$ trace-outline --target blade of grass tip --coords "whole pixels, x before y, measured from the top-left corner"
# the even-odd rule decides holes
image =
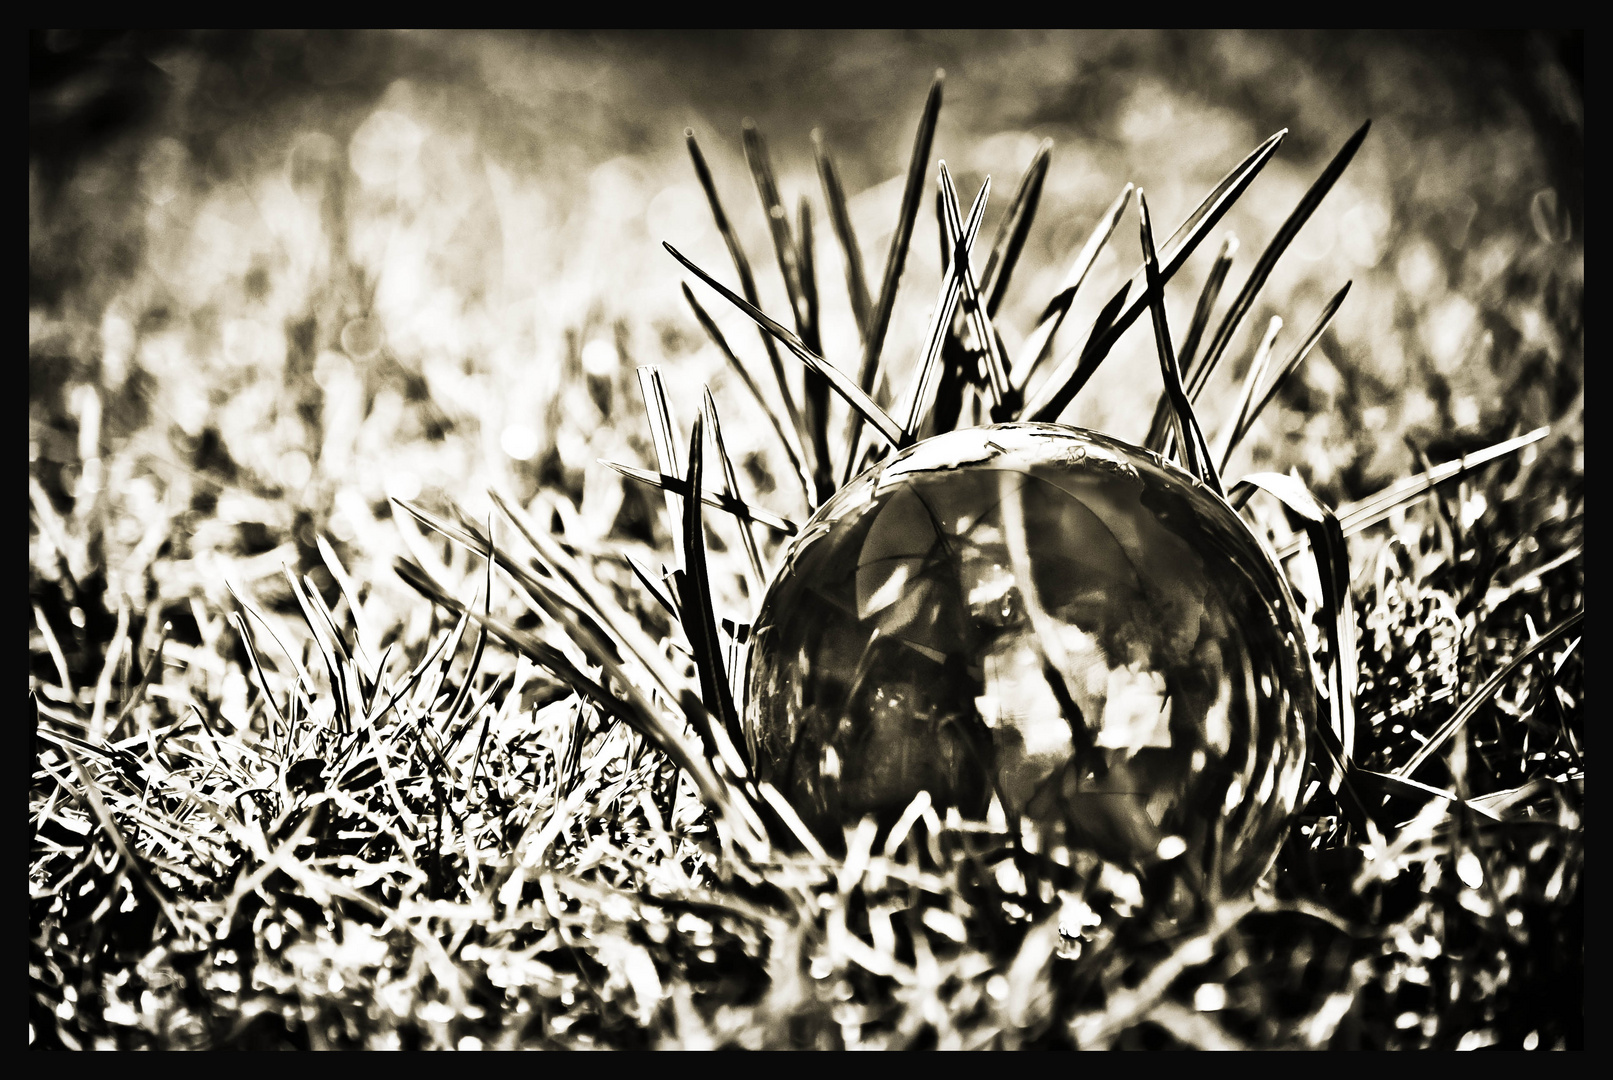
[[[944,161],[939,163],[939,180],[943,218],[942,234],[946,241],[950,257],[944,261],[957,266],[962,307],[984,354],[993,409],[1000,410],[1011,393],[1006,357],[999,351],[999,341],[976,282],[967,250],[958,250],[965,237],[956,188]],[[982,190],[991,184],[988,176]]]
[[[1212,374],[1239,323],[1252,307],[1254,298],[1269,276],[1276,263],[1288,248],[1300,230],[1343,173],[1364,140],[1371,126],[1369,119],[1350,137],[1306,193],[1262,253],[1247,280],[1235,298],[1206,349],[1203,362],[1196,367],[1188,390],[1195,395]]]
[[[1544,439],[1550,432],[1550,427],[1541,427],[1529,433],[1440,465],[1400,481],[1371,497],[1341,509],[1338,518],[1344,537],[1353,536],[1389,518],[1395,511],[1424,496],[1438,485],[1469,474],[1486,464]],[[1286,546],[1277,553],[1280,559],[1292,558],[1303,546],[1300,541]]]
[[[821,130],[815,128],[811,134],[817,166],[833,228],[843,256],[849,300],[860,341],[866,343],[869,335],[873,302],[868,290],[863,261],[855,236],[845,195],[833,158],[825,146]]]
[[[304,595],[298,579],[286,565],[282,563],[282,572],[297,602],[305,622],[326,667],[336,710],[335,717],[340,721],[340,731],[351,731],[352,718],[342,674],[331,647],[325,640],[319,629],[309,601]]]
[[[826,501],[834,494],[833,470],[828,439],[829,387],[827,379],[819,372],[809,370],[804,374],[803,397],[805,408],[804,419],[812,439],[814,466],[814,480],[819,502]],[[803,198],[800,203],[800,264],[801,284],[808,318],[802,333],[803,343],[814,353],[822,353],[818,324],[818,308],[810,204]]]
[[[686,283],[680,283],[684,297],[707,334],[737,373],[766,416],[779,440],[799,481],[809,511],[815,510],[817,505],[812,475],[805,466],[805,450],[800,445],[794,427],[784,425],[747,369],[734,353],[710,316],[698,302]]]
[[[847,376],[825,360],[810,351],[794,334],[722,285],[667,243],[662,245],[682,264],[782,343],[806,366],[825,375],[833,388],[892,444],[899,443],[902,433],[896,422]]]
[[[805,340],[811,324],[801,273],[801,253],[790,230],[788,214],[779,191],[764,138],[753,121],[747,117],[742,124],[742,139],[747,165],[751,172],[766,218],[780,272],[785,284],[798,332]]]
[[[1033,223],[1049,166],[1053,142],[1044,138],[1016,188],[1008,212],[1000,226],[980,282],[980,291],[985,298],[986,313],[994,317],[999,309]]]
[[[940,371],[940,359],[945,342],[951,333],[953,318],[961,291],[961,275],[978,232],[990,190],[989,177],[977,195],[963,232],[964,242],[954,248],[941,283],[926,335],[926,347],[901,410],[904,419],[901,438],[893,444],[899,449],[912,445]]]
[[[1348,282],[1334,296],[1292,351],[1279,369],[1276,375],[1260,394],[1258,398],[1241,417],[1235,429],[1231,446],[1234,450],[1252,427],[1265,407],[1273,400],[1283,384],[1305,359],[1326,330],[1348,294],[1353,282]]]
[[[1390,774],[1401,779],[1409,778],[1491,699],[1520,668],[1546,649],[1572,632],[1584,622],[1585,612],[1581,610],[1567,618],[1526,645],[1520,653],[1481,686],[1436,732],[1408,761]]]
[[[1328,675],[1329,695],[1333,728],[1345,768],[1350,767],[1355,745],[1355,697],[1358,666],[1355,617],[1350,590],[1348,553],[1338,518],[1296,478],[1276,473],[1256,473],[1240,480],[1235,489],[1252,492],[1255,487],[1272,494],[1301,519],[1312,547],[1326,611],[1323,619],[1332,661]],[[1337,791],[1336,778],[1330,790]]]
[[[1236,236],[1229,231],[1226,236],[1202,288],[1179,354],[1179,363],[1190,382],[1196,368],[1199,346],[1239,245]],[[1158,403],[1143,447],[1163,453],[1170,424],[1168,402],[1162,397]]]
[[[737,471],[726,451],[715,406],[708,387],[703,392],[703,409],[705,421],[709,426],[721,468],[726,492],[736,498],[741,497]],[[749,523],[740,520],[738,527],[750,572],[748,583],[753,601],[759,601],[761,587],[766,577],[757,544]]]
[[[355,652],[369,679],[373,681],[377,675],[373,660],[379,654],[379,639],[372,633],[360,602],[357,586],[345,569],[331,544],[321,535],[316,535],[316,543],[322,560],[347,601],[349,616],[354,624],[355,634]]]
[[[95,688],[88,734],[92,742],[103,741],[106,736],[105,723],[106,708],[110,695],[113,676],[124,648],[128,643],[128,632],[130,621],[130,614],[127,598],[119,597],[116,627],[112,641],[107,650],[102,669]]]
[[[876,373],[895,300],[898,284],[903,271],[925,185],[930,154],[942,99],[944,72],[937,70],[926,100],[916,133],[897,221],[892,234],[880,290],[873,314],[858,374],[858,383],[864,391],[871,393],[876,385]]]
[[[1046,306],[1034,330],[1021,347],[1019,361],[1013,373],[1016,388],[1023,393],[1035,369],[1047,356],[1054,338],[1097,257],[1115,230],[1134,193],[1134,185],[1128,182],[1119,195],[1100,218],[1092,233],[1072,263],[1059,289]]]
[[[726,493],[707,488],[701,494],[701,502],[733,515],[743,521],[767,526],[787,536],[794,536],[799,530],[794,523],[771,511],[750,505]],[[600,464],[627,478],[666,490],[681,498],[687,495],[686,481],[678,477],[649,471],[600,459]]]
[[[1151,302],[1144,269],[1139,268],[1105,307],[1122,305],[1128,295],[1133,299],[1117,315],[1107,319],[1101,316],[1085,343],[1070,351],[1023,412],[1028,420],[1054,422],[1092,376],[1118,339]],[[1166,284],[1268,163],[1288,133],[1285,128],[1267,139],[1223,178],[1174,234],[1159,256],[1161,282]]]
[[[677,463],[674,431],[659,367],[655,365],[641,365],[636,369],[645,406],[659,471],[664,474],[677,475],[682,474]],[[678,526],[681,516],[680,498],[670,491],[665,491],[665,497],[668,513],[667,527],[672,537],[675,557],[681,562],[682,557]]]
[[[1284,325],[1281,317],[1273,316],[1248,368],[1240,390],[1237,408],[1230,422],[1224,423],[1217,439],[1219,446],[1215,455],[1219,469],[1223,474],[1227,470],[1231,455],[1239,442],[1238,433],[1243,430],[1253,403],[1255,393],[1268,368],[1275,340]]]
[[[237,612],[229,612],[228,617],[241,639],[248,655],[252,668],[258,679],[263,695],[281,728],[286,726],[285,716],[279,707],[263,670],[257,650],[244,618]]]
[[[701,699],[706,709],[722,726],[736,746],[744,743],[737,714],[725,677],[705,555],[704,526],[700,500],[689,499],[685,501],[684,536],[686,549],[685,580],[687,585],[683,597],[684,628],[694,650],[701,690]],[[697,418],[691,438],[686,483],[690,490],[700,490],[703,470],[703,418]],[[718,748],[709,731],[704,733],[709,743],[708,750],[714,758],[718,756]]]
[[[664,587],[656,574],[631,553],[623,553],[623,557],[637,578],[656,601],[681,624],[682,615],[671,592]]]
[[[718,229],[732,257],[744,296],[751,304],[759,306],[759,296],[749,262],[723,209],[710,172],[692,129],[685,129],[685,138],[697,175],[705,193]],[[785,371],[775,343],[764,329],[759,329],[788,417],[804,443],[806,438],[794,401],[789,389]]]
[[[450,724],[457,718],[464,703],[470,696],[484,651],[487,635],[487,627],[485,621],[478,624],[478,635],[459,690],[446,712]],[[487,523],[488,545],[484,552],[485,576],[483,591],[484,614],[491,614],[491,595],[493,586],[494,518],[490,512]]]
[[[892,234],[880,290],[874,307],[857,374],[858,385],[869,395],[881,384],[888,365],[883,347],[924,190],[931,150],[941,103],[944,72],[938,69],[929,91],[916,133],[897,221]],[[842,470],[842,486],[853,475],[864,455],[863,416],[854,412],[847,429],[846,444],[851,451]]]
[[[1225,490],[1189,400],[1183,389],[1168,326],[1164,298],[1148,208],[1143,190],[1137,190],[1141,239],[1157,347],[1165,389],[1175,413],[1176,427],[1188,470],[1218,495],[1224,496]]]

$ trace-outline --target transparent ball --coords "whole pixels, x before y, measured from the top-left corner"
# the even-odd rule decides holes
[[[759,777],[774,784],[826,843],[869,814],[889,827],[920,792],[969,819],[984,820],[995,797],[1008,818],[1142,872],[1166,862],[1201,887],[1212,874],[1224,892],[1248,889],[1271,864],[1297,801],[1316,694],[1292,597],[1271,556],[1225,502],[1159,456],[1088,431],[1056,425],[1010,424],[952,432],[923,442],[858,476],[819,510],[790,547],[754,624],[746,687],[746,737]]]

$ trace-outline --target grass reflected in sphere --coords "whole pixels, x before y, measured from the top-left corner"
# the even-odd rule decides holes
[[[759,775],[779,788],[826,843],[867,814],[889,826],[922,790],[942,809],[983,820],[996,797],[1007,817],[1027,819],[1048,841],[1083,846],[1140,871],[1168,861],[1197,887],[1213,874],[1223,892],[1246,890],[1270,865],[1296,804],[1317,697],[1293,599],[1271,557],[1226,503],[1158,456],[1091,432],[1048,424],[1012,424],[958,431],[925,441],[862,474],[826,504],[793,542],[755,624],[747,684],[746,735]]]

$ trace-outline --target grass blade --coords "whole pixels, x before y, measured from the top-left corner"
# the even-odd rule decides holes
[[[1053,340],[1093,264],[1117,226],[1134,193],[1134,184],[1127,183],[1120,194],[1107,209],[1071,265],[1058,291],[1045,307],[1036,327],[1021,348],[1019,362],[1014,373],[1015,386],[1022,392],[1027,388],[1032,373],[1048,354]]]
[[[1149,213],[1144,193],[1139,189],[1137,193],[1140,221],[1140,234],[1157,347],[1166,394],[1171,402],[1187,469],[1219,495],[1224,495],[1225,491],[1191,404],[1184,391],[1168,328],[1163,292]]]
[[[770,422],[801,484],[803,495],[810,511],[817,507],[813,479],[804,462],[805,452],[799,443],[793,426],[785,426],[764,396],[759,386],[728,345],[725,338],[709,315],[696,299],[686,283],[680,283],[685,298],[705,331],[739,376]]]
[[[1202,288],[1179,354],[1179,361],[1190,382],[1195,369],[1197,351],[1219,295],[1239,246],[1236,236],[1228,232]],[[1169,425],[1169,404],[1162,397],[1156,409],[1143,447],[1163,453]]]
[[[814,340],[815,333],[801,273],[801,253],[790,230],[788,214],[783,204],[764,139],[753,121],[747,118],[742,124],[742,138],[746,160],[764,210],[777,261],[792,309],[798,333],[814,352],[820,351]]]
[[[930,88],[916,134],[897,222],[892,235],[880,291],[873,313],[858,374],[858,383],[866,394],[873,391],[884,339],[894,305],[897,288],[908,252],[928,169],[928,163],[941,104],[944,73],[938,70]]]
[[[243,617],[237,612],[229,612],[227,616],[236,629],[246,650],[253,671],[256,675],[265,699],[280,728],[286,726],[285,714],[279,708],[265,674],[253,640]]]
[[[1205,351],[1203,362],[1196,367],[1189,385],[1189,392],[1195,394],[1212,374],[1239,323],[1252,306],[1254,298],[1269,276],[1276,263],[1319,204],[1332,188],[1363,142],[1371,126],[1369,119],[1350,137],[1306,193],[1262,253],[1245,284],[1240,290]]]
[[[377,672],[372,658],[378,655],[378,639],[371,631],[360,603],[357,587],[346,571],[334,549],[323,535],[316,535],[316,543],[323,562],[347,601],[349,616],[355,628],[355,653],[368,678],[373,681]]]
[[[985,311],[990,316],[995,316],[1005,295],[1036,213],[1049,166],[1053,141],[1044,138],[1016,188],[1006,216],[1000,226],[980,282],[980,292],[985,296]]]
[[[1467,475],[1488,463],[1544,439],[1551,432],[1547,426],[1440,465],[1394,484],[1375,495],[1342,509],[1337,516],[1344,536],[1349,537],[1385,520],[1397,510],[1426,495],[1438,485]],[[1303,541],[1297,541],[1278,551],[1279,558],[1286,559],[1297,553],[1303,545]]]
[[[1054,422],[1091,377],[1120,336],[1152,301],[1146,290],[1146,273],[1141,267],[1106,306],[1120,307],[1128,296],[1135,297],[1117,315],[1107,320],[1101,316],[1085,344],[1070,352],[1023,411],[1026,420]],[[1161,285],[1167,283],[1273,156],[1287,132],[1285,128],[1266,140],[1224,177],[1173,235],[1159,256]]]
[[[1350,290],[1352,282],[1348,283],[1335,295],[1285,361],[1275,376],[1246,414],[1242,414],[1234,432],[1229,451],[1237,446],[1247,434],[1263,410],[1274,398],[1286,380],[1299,366],[1326,330]]]
[[[814,467],[814,481],[819,502],[826,501],[834,492],[833,471],[828,440],[829,386],[827,379],[819,372],[810,369],[804,374],[803,393],[805,412],[803,418],[812,440]],[[801,285],[808,319],[802,339],[811,351],[822,354],[818,331],[817,292],[813,254],[813,236],[810,204],[803,198],[800,203],[800,263]]]
[[[816,161],[832,225],[843,255],[849,299],[860,341],[867,343],[872,317],[873,300],[869,294],[862,257],[856,240],[844,191],[832,157],[824,144],[821,130],[814,129],[812,136]]]
[[[699,147],[692,129],[685,129],[685,138],[697,176],[705,193],[718,229],[729,251],[739,277],[742,291],[747,300],[754,305],[759,306],[759,296],[749,262],[723,209],[708,166]],[[805,436],[775,343],[764,329],[760,333],[788,416],[804,442]]]
[[[949,254],[948,263],[956,268],[957,280],[966,316],[984,352],[988,377],[987,382],[994,410],[1001,409],[1011,392],[1006,359],[1000,351],[997,336],[984,305],[964,243],[965,236],[956,188],[943,160],[939,165],[940,202],[943,218],[942,232]],[[982,190],[986,190],[990,183],[989,176]]]
[[[703,417],[710,428],[719,463],[721,467],[726,493],[737,499],[741,496],[737,472],[726,451],[714,402],[708,387],[703,393]],[[762,583],[767,579],[750,522],[738,521],[738,527],[750,571],[749,583],[752,599],[759,602]]]
[[[101,673],[97,681],[93,696],[92,713],[88,731],[91,741],[101,741],[105,736],[105,715],[113,678],[124,648],[130,645],[128,633],[130,622],[130,612],[127,598],[119,597],[116,628],[111,642],[106,652]]]
[[[926,348],[904,404],[902,438],[896,443],[899,449],[913,444],[935,381],[940,373],[940,360],[943,348],[952,330],[953,316],[960,297],[961,279],[989,197],[990,184],[988,179],[979,192],[963,230],[963,242],[953,248],[927,332]]]
[[[1332,726],[1345,770],[1351,766],[1355,739],[1355,699],[1357,672],[1356,622],[1349,587],[1349,562],[1339,519],[1295,478],[1277,473],[1258,473],[1243,478],[1235,487],[1234,496],[1247,496],[1257,488],[1269,492],[1300,517],[1312,545],[1323,596],[1325,627],[1331,660],[1328,676],[1328,694],[1332,715]],[[1329,780],[1330,790],[1337,791],[1342,775],[1336,775]]]
[[[682,594],[683,626],[694,652],[704,710],[722,726],[736,747],[744,742],[726,675],[714,611],[705,552],[702,500],[686,499],[684,516],[685,566]],[[689,490],[701,490],[703,467],[703,418],[697,418],[693,428],[688,457],[689,462],[686,484]],[[708,754],[714,761],[720,757],[720,748],[708,727],[702,730]]]
[[[1218,441],[1220,445],[1216,457],[1219,470],[1224,473],[1227,468],[1231,455],[1239,440],[1238,433],[1245,428],[1256,390],[1267,370],[1276,338],[1283,326],[1283,319],[1273,316],[1249,366],[1240,390],[1238,406],[1231,422],[1223,425]]]
[[[899,443],[903,434],[897,423],[846,375],[807,348],[795,335],[754,306],[723,286],[680,253],[671,244],[663,243],[664,247],[680,262],[780,341],[808,368],[822,373],[847,402],[893,444]]]
[[[660,473],[675,475],[680,473],[676,455],[675,436],[668,404],[658,365],[641,365],[636,369],[648,417],[649,427]],[[677,496],[669,490],[664,495],[668,512],[667,527],[673,539],[674,551],[681,562],[681,552],[678,545],[678,523],[681,517],[681,508]]]
[[[701,491],[701,502],[731,514],[744,522],[764,525],[786,535],[795,535],[799,529],[794,523],[770,511],[752,506],[729,494],[708,488]],[[686,483],[682,478],[664,473],[657,473],[600,459],[600,463],[625,477],[660,488],[682,499],[688,492]]]

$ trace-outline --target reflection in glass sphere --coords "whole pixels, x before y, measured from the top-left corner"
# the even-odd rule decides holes
[[[940,809],[982,820],[995,796],[1007,815],[1030,821],[1045,838],[1085,847],[1138,871],[1167,860],[1198,888],[1211,873],[1226,892],[1248,889],[1270,865],[1296,802],[1317,697],[1291,595],[1269,554],[1223,501],[1159,456],[1090,432],[1056,425],[1011,424],[958,431],[927,440],[862,474],[822,507],[795,541],[764,600],[754,628],[747,684],[746,735],[760,778],[773,783],[825,841],[870,813],[888,827],[923,789]]]

